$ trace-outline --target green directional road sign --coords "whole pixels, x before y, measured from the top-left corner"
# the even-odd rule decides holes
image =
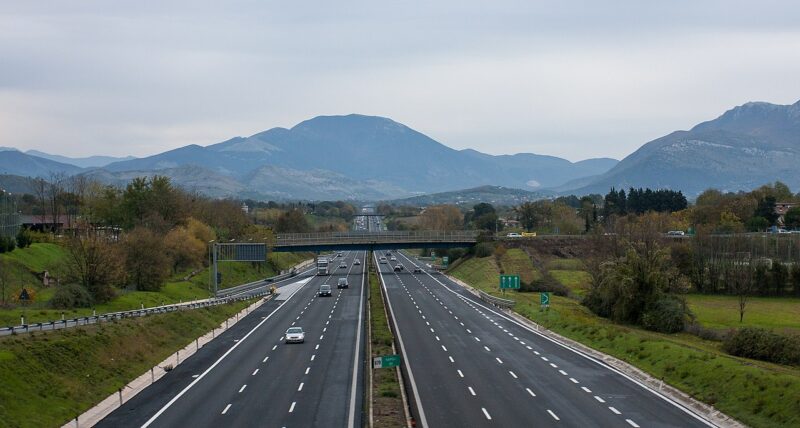
[[[396,367],[400,365],[400,355],[386,355],[384,356],[373,357],[373,368],[377,369],[381,368],[385,368]]]
[[[548,292],[541,292],[540,295],[540,300],[541,306],[549,306],[550,300],[550,293]]]
[[[444,256],[443,258],[442,256],[442,264],[446,267],[447,267],[449,262],[449,258],[448,256]]]
[[[500,289],[520,289],[520,279],[519,275],[500,275]]]

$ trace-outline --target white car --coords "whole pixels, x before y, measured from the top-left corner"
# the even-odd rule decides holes
[[[508,239],[509,238],[519,238],[523,236],[520,234],[521,233],[511,232],[506,235]]]
[[[303,343],[305,335],[303,329],[300,327],[290,327],[285,334],[285,343]]]
[[[361,263],[359,259],[355,259],[353,263],[355,265],[360,265]]]
[[[391,256],[390,259],[390,261],[397,261],[397,258],[395,256]]]

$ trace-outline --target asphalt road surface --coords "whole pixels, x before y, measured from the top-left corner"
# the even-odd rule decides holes
[[[255,426],[294,427],[357,427],[362,425],[364,321],[365,296],[363,271],[366,253],[346,253],[332,263],[332,275],[300,277],[283,283],[306,281],[305,285],[285,301],[270,301],[254,311],[161,379],[140,393],[100,422],[100,427],[251,427]],[[301,326],[306,334],[303,344],[284,344],[284,333],[290,326]],[[333,292],[332,297],[318,297],[319,285],[330,284]],[[338,278],[347,276],[350,288],[336,289]],[[353,265],[354,258],[360,259],[361,265]],[[337,268],[342,259],[347,268]]]
[[[478,427],[482,426],[515,427],[569,426],[582,427],[701,427],[707,424],[687,411],[607,366],[541,336],[490,307],[441,274],[413,273],[415,262],[398,252],[393,252],[399,261],[379,265],[389,299],[391,314],[395,319],[402,345],[403,356],[411,383],[411,394],[416,400],[417,427]],[[398,274],[392,267],[401,262],[406,268]]]

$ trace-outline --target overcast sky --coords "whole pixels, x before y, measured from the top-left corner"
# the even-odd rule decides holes
[[[622,158],[646,142],[677,129],[686,129],[749,100],[788,104],[800,100],[800,1],[689,1],[569,1],[499,0],[379,1],[134,1],[4,0],[0,9],[0,145],[73,156],[100,154],[145,156],[189,144],[209,145],[238,135],[246,136],[276,126],[288,127],[317,115],[359,113],[393,118],[453,148],[472,148],[492,154],[531,152],[575,160],[604,156]]]

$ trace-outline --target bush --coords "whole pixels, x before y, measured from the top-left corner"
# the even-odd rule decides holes
[[[57,309],[70,309],[78,307],[89,307],[92,303],[92,299],[87,289],[77,284],[67,284],[69,285],[59,286],[49,302],[51,307]]]
[[[29,229],[21,228],[18,233],[16,237],[16,243],[19,248],[25,248],[29,247],[32,243],[32,239]]]
[[[648,307],[642,315],[642,326],[646,329],[663,333],[675,333],[684,330],[685,324],[689,311],[685,302],[677,296],[671,295],[664,295]]]
[[[481,258],[491,256],[494,252],[494,248],[492,244],[487,242],[482,242],[473,247],[473,252],[476,257]]]
[[[558,296],[565,297],[569,295],[570,290],[546,272],[541,278],[535,280],[530,283],[520,282],[520,292],[551,292]]]
[[[10,252],[14,250],[16,246],[16,242],[15,238],[11,237],[0,236],[0,253]]]
[[[706,340],[721,341],[725,339],[726,335],[725,333],[720,331],[704,327],[697,323],[692,323],[687,325],[685,329],[687,333],[694,335],[702,339]]]
[[[760,328],[748,327],[740,329],[729,334],[723,344],[723,349],[732,355],[781,364],[800,365],[800,337],[794,336],[786,336],[774,333],[768,330]]]

